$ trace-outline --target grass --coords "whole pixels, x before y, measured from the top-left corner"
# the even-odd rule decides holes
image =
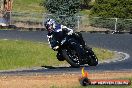
[[[55,58],[56,52],[54,52],[49,48],[47,44],[43,44],[34,42],[26,41],[17,41],[5,40],[7,41],[3,40],[0,40],[0,68],[1,70],[6,69],[11,69],[22,68],[20,67],[24,68],[28,68],[37,66],[52,65],[57,65],[61,63]]]
[[[57,66],[65,64],[67,64],[67,62],[61,62],[56,59],[56,52],[55,52],[51,49],[50,49],[48,44],[44,43],[40,43],[28,41],[23,41],[7,40],[0,40],[0,70],[14,69],[21,68],[29,68],[33,67],[50,66]],[[109,51],[102,49],[94,48],[94,50],[97,55],[98,58],[99,56],[99,60],[104,59],[111,58],[112,55],[113,57],[113,53]]]
[[[75,84],[73,83],[73,85],[70,86],[57,86],[57,85],[54,85],[49,88],[132,88],[132,85],[130,84],[130,85],[87,85],[87,86],[82,86],[78,84]],[[132,81],[132,78],[119,78],[119,79],[123,79],[123,80],[130,80],[130,83]],[[75,85],[73,86],[73,85]]]
[[[44,11],[44,7],[39,5],[41,4],[40,3],[44,0],[14,0],[13,3],[13,11],[18,12],[23,12],[36,13],[42,13]]]
[[[114,58],[115,53],[109,50],[100,48],[93,48],[93,50],[99,59],[99,61],[102,61],[108,59]]]

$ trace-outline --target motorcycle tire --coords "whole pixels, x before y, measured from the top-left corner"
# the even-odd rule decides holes
[[[80,45],[74,42],[72,46],[72,49],[71,47],[68,49],[63,50],[63,55],[68,63],[73,67],[77,68],[80,67],[81,63],[82,56],[82,52],[81,54],[82,50],[80,46],[78,46]],[[76,54],[71,54],[74,53]]]
[[[87,47],[85,48],[88,56],[88,61],[89,59],[88,64],[90,66],[97,66],[98,64],[98,58],[97,57],[91,48]]]
[[[64,61],[65,59],[61,53],[57,53],[57,55],[56,56],[59,61]]]

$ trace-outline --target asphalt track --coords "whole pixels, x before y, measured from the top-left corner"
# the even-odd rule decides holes
[[[85,70],[94,71],[122,71],[126,70],[128,71],[132,70],[132,35],[130,34],[96,34],[92,34],[84,32],[82,33],[83,37],[87,44],[88,45],[91,47],[100,47],[105,48],[116,51],[128,53],[130,57],[128,59],[121,61],[114,62],[108,63],[102,63],[95,67],[86,66],[85,69]],[[19,31],[15,30],[11,31],[7,31],[3,30],[5,31],[0,31],[0,39],[4,39],[21,40],[25,40],[41,42],[47,42],[46,31]],[[47,74],[64,73],[73,73],[80,72],[80,68],[62,67],[58,67],[47,66],[36,69],[23,70],[9,71],[0,71],[0,74],[32,74],[36,73],[45,74],[45,73]]]

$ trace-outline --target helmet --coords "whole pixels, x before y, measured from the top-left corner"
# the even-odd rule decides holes
[[[56,24],[55,20],[51,19],[47,19],[49,20],[46,20],[44,24],[46,29],[46,30],[50,31],[54,31],[52,30],[54,29]]]

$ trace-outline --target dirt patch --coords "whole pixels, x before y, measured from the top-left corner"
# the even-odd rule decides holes
[[[80,76],[81,78],[81,73],[79,74],[68,74],[52,75],[47,75],[31,76],[1,76],[0,79],[0,88],[59,88],[57,87],[62,88],[68,88],[81,86],[80,85],[78,80]],[[90,73],[89,76],[90,79],[110,79],[125,78],[132,78],[132,72],[100,72],[96,73]]]

